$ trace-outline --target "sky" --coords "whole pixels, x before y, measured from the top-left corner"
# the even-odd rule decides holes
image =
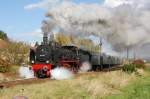
[[[31,4],[33,4],[41,1],[43,0],[2,0],[0,4],[0,13],[1,11],[0,20],[0,30],[1,30],[7,33],[10,38],[14,40],[24,41],[29,42],[33,42],[41,40],[42,35],[43,34],[39,35],[41,31],[40,28],[41,28],[41,24],[45,17],[45,14],[47,10],[43,9],[37,9],[29,10],[25,9],[25,7]],[[101,3],[104,1],[102,0],[73,0],[73,2],[78,3]]]
[[[46,18],[45,15],[48,9],[44,9],[44,6],[40,4],[45,0],[1,0],[0,7],[1,7],[0,10],[0,30],[1,30],[7,33],[9,38],[10,38],[17,41],[25,41],[25,42],[34,44],[37,41],[41,41],[42,39],[42,33],[41,31],[42,21]],[[90,4],[94,3],[99,4],[105,4],[106,6],[113,7],[117,6],[123,3],[126,3],[125,0],[71,0],[74,2],[78,4],[82,3],[86,3]],[[111,47],[109,45],[105,44],[104,50],[108,50],[107,52],[113,53],[110,51]],[[145,52],[146,50],[145,49],[138,51],[143,54],[142,55],[146,56],[148,51],[146,52]],[[150,48],[149,44],[148,47],[146,49],[148,49]],[[49,0],[52,1],[54,0]],[[62,0],[57,0],[60,1]],[[134,1],[136,0],[131,0]],[[147,0],[142,0],[145,1]],[[38,4],[38,8],[37,6]]]
[[[27,11],[29,10],[24,9],[24,5],[25,6],[31,3],[37,2],[39,0],[2,0],[0,4],[1,9],[0,10],[1,13],[0,18],[0,29],[7,33],[9,37],[15,39],[13,40],[28,41],[32,41],[32,39],[35,39],[32,34],[32,38],[29,34],[31,33],[29,32],[37,31],[35,30],[41,27],[41,22],[44,18],[44,10],[40,10],[40,9],[32,11]]]

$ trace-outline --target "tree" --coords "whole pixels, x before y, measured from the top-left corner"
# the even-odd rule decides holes
[[[83,48],[88,51],[98,53],[100,52],[100,46],[97,44],[98,45],[94,44],[94,42],[90,39],[85,38],[87,39],[85,39],[81,38],[83,39],[78,39],[78,46],[81,48]]]
[[[22,42],[20,42],[10,41],[8,46],[6,48],[2,49],[0,49],[0,57],[2,57],[5,61],[6,59],[8,63],[12,65],[20,65],[22,63],[27,61],[29,50],[29,46],[26,44]]]
[[[0,30],[0,39],[7,40],[8,40],[7,34],[4,32]]]
[[[62,33],[58,33],[56,36],[56,40],[59,44],[64,45],[68,45],[68,44],[72,43],[71,40],[70,36],[66,35]]]
[[[63,45],[74,44],[78,47],[85,50],[92,52],[99,53],[100,51],[100,46],[97,44],[98,45],[94,44],[94,42],[90,39],[86,38],[76,37],[74,35],[70,34],[71,35],[66,35],[62,33],[58,33],[56,36],[56,40],[59,44]]]

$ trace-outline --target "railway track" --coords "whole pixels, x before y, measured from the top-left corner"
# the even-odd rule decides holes
[[[102,70],[102,72],[112,71],[121,70],[122,68],[122,66],[116,66],[108,68]]]
[[[34,78],[30,78],[32,79],[23,79],[11,81],[4,82],[0,82],[0,89],[6,88],[13,87],[17,85],[22,85],[35,84],[42,83],[52,80],[50,78],[40,79]],[[122,66],[117,66],[108,68],[102,70],[101,72],[107,72],[112,71],[121,70]],[[80,75],[81,77],[81,74],[77,75],[79,74],[75,75],[78,76]]]
[[[50,78],[42,79],[33,78],[31,79],[23,79],[11,81],[3,82],[0,83],[0,89],[6,88],[13,87],[17,85],[24,85],[31,84],[35,83],[33,84],[39,83],[43,83],[50,80]]]

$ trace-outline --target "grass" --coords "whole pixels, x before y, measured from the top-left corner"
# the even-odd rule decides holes
[[[134,74],[130,75],[122,72],[120,71],[113,71],[115,72],[101,73],[93,73],[79,74],[81,75],[74,78],[75,79],[56,81],[49,81],[45,83],[39,84],[25,85],[17,86],[13,88],[11,88],[0,90],[0,99],[10,99],[14,96],[21,95],[27,96],[30,99],[101,99],[109,95],[114,95],[123,93],[122,92],[120,89],[126,86],[132,81],[133,81],[137,78]],[[22,94],[21,90],[24,89],[24,91]]]
[[[147,74],[149,75],[142,77],[144,76],[140,77],[139,77],[133,82],[129,85],[124,88],[121,89],[121,94],[116,95],[112,95],[105,98],[108,99],[149,99],[150,97],[150,92],[149,94],[150,90],[150,74]]]
[[[48,82],[44,84],[31,85],[27,86],[17,86],[17,87],[12,89],[8,89],[2,90],[0,94],[1,94],[1,99],[10,99],[14,96],[18,95],[22,95],[21,90],[22,89],[24,89],[25,90],[23,94],[24,95],[28,97],[30,97],[30,99],[66,99],[66,97],[70,97],[67,99],[75,99],[75,96],[78,99],[83,99],[82,97],[86,98],[87,99],[88,99],[89,96],[88,93],[81,88],[73,89],[76,87],[74,87],[67,81],[50,81],[52,82]]]
[[[18,74],[18,71],[20,67],[21,66],[15,65],[11,66],[10,65],[10,69],[9,72],[13,73]]]

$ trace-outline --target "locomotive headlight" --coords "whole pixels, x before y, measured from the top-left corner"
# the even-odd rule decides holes
[[[47,63],[49,63],[48,59],[46,62]]]
[[[46,67],[45,65],[43,68],[44,71],[47,71],[48,69],[47,65]]]
[[[33,64],[34,62],[32,59],[31,63]]]

